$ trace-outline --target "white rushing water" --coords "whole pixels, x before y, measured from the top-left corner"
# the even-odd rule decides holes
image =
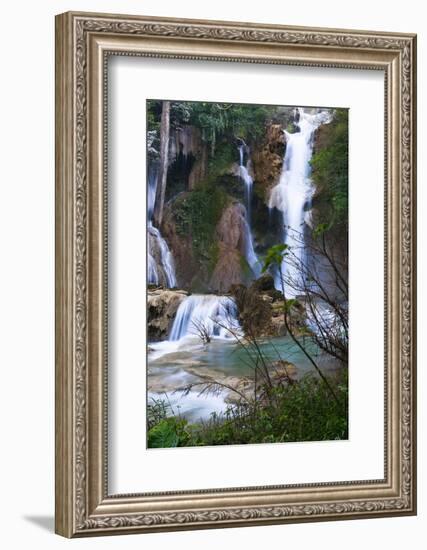
[[[242,142],[238,149],[239,149],[239,171],[240,177],[244,184],[244,193],[245,201],[246,217],[244,222],[245,226],[245,258],[249,265],[255,278],[258,278],[261,274],[261,269],[262,267],[254,248],[254,242],[251,224],[251,209],[252,199],[253,179],[250,174],[247,166],[249,162],[245,163],[244,161],[245,149],[248,155],[248,147]]]
[[[237,320],[237,309],[234,301],[230,298],[225,296],[207,295],[191,295],[184,300],[180,305],[177,311],[168,340],[175,341],[187,336],[197,336],[202,328],[209,337],[226,338],[233,338],[232,332],[239,330],[239,324]]]
[[[310,176],[310,160],[312,156],[314,131],[321,125],[330,122],[332,118],[331,111],[321,111],[315,114],[307,114],[303,108],[298,108],[299,120],[295,123],[300,131],[294,133],[284,132],[286,140],[286,148],[279,182],[271,191],[269,203],[269,209],[276,208],[282,213],[283,227],[283,243],[289,246],[295,256],[297,264],[304,261],[304,224],[309,222],[310,215],[311,199],[314,191]],[[284,279],[291,279],[298,288],[300,283],[298,271],[295,266],[288,264],[285,257],[282,266],[282,274]],[[299,293],[285,283],[285,294],[289,297],[294,296]],[[275,275],[275,285],[278,290],[282,290],[282,284],[279,271]]]
[[[247,166],[248,162],[247,161],[246,165],[244,161],[245,149],[248,154],[248,148],[243,141],[238,147],[239,153],[239,175],[243,182],[245,187],[244,191],[246,212],[247,211],[248,222],[250,225],[251,217],[251,205],[252,199],[253,179],[250,174]]]
[[[234,302],[230,297],[213,295],[199,295],[195,294],[185,298],[179,306],[177,311],[167,340],[149,344],[150,352],[149,361],[154,361],[170,353],[174,353],[182,349],[187,350],[192,346],[199,346],[204,344],[202,337],[204,333],[208,338],[226,340],[236,342],[236,336],[241,334],[237,308]]]
[[[223,347],[227,342],[231,344],[236,343],[236,336],[241,336],[241,329],[237,318],[238,314],[237,308],[234,302],[230,297],[213,295],[192,295],[185,298],[181,303],[178,309],[167,341],[149,343],[149,363],[152,369],[164,373],[164,380],[175,385],[175,390],[168,390],[158,393],[151,391],[147,394],[149,399],[166,399],[173,409],[192,421],[197,421],[201,418],[209,418],[211,414],[215,412],[219,414],[226,409],[225,396],[224,392],[213,394],[200,393],[201,388],[195,388],[188,392],[177,389],[183,387],[189,382],[193,381],[200,382],[199,378],[193,374],[189,375],[184,368],[179,368],[179,365],[197,365],[199,361],[193,358],[198,353],[209,348],[205,348],[206,343],[201,336],[201,331],[205,331],[209,338],[218,343]],[[174,364],[178,369],[175,373],[170,374],[170,368],[164,367],[168,362]]]
[[[158,172],[154,167],[150,167],[148,175],[147,212],[148,219],[147,226],[148,236],[147,243],[148,265],[148,283],[157,285],[164,284],[169,288],[173,288],[177,286],[174,261],[173,256],[166,241],[162,236],[160,230],[153,225],[152,220],[154,209],[156,194]],[[155,255],[155,248],[157,252]]]
[[[166,286],[169,288],[173,288],[177,286],[173,256],[164,238],[163,239],[159,230],[153,226],[150,220],[147,225],[148,237],[148,280],[149,284],[160,284],[161,278],[158,272],[161,270],[166,280]],[[153,255],[151,248],[151,238],[153,238],[158,250],[160,258],[160,269]]]
[[[254,249],[253,239],[250,227],[246,219],[244,221],[245,243],[245,258],[251,269],[254,277],[256,280],[261,274],[261,270],[262,268],[261,263]]]
[[[148,392],[148,403],[152,403],[159,399],[165,399],[167,396],[167,402],[173,414],[182,416],[191,422],[197,422],[201,420],[208,420],[214,412],[219,416],[225,411],[228,405],[223,394],[200,394],[200,390],[192,390],[188,392],[166,392],[160,395],[153,392]]]

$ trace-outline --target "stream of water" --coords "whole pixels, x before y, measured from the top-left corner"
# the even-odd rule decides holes
[[[178,390],[189,384],[200,383],[205,376],[217,381],[231,376],[240,377],[253,377],[255,358],[236,341],[243,336],[238,319],[238,312],[234,301],[228,296],[194,294],[184,298],[175,315],[167,340],[148,344],[148,402],[158,399],[167,399],[175,414],[182,414],[191,421],[209,418],[212,413],[222,413],[227,409],[226,392],[200,395],[200,388],[185,392]],[[310,161],[313,150],[313,137],[316,129],[331,120],[330,111],[320,111],[315,114],[310,114],[299,108],[296,123],[298,131],[294,133],[285,132],[286,146],[279,183],[272,189],[269,201],[270,209],[277,208],[281,213],[283,225],[282,242],[288,245],[299,262],[304,260],[304,224],[308,223],[313,187],[310,178]],[[157,177],[156,170],[150,170],[148,181],[148,283],[164,284],[164,278],[169,288],[177,286],[173,257],[158,228],[153,226],[152,219],[156,194]],[[253,180],[248,169],[249,157],[248,147],[242,142],[239,148],[239,175],[244,185],[245,229],[245,257],[255,279],[261,275],[261,264],[255,251],[251,220],[251,213]],[[283,359],[297,365],[297,377],[313,371],[313,366],[290,337],[278,337],[260,342],[261,352],[266,359],[272,362]],[[328,363],[319,349],[315,347],[309,351],[317,358],[317,363],[326,370],[334,367],[329,358]],[[298,282],[299,272],[285,262],[281,265],[284,277]],[[282,290],[281,274],[275,273],[275,287]],[[295,295],[292,287],[286,287],[285,292],[287,297]],[[310,346],[316,344],[305,342]]]
[[[205,377],[211,377],[220,381],[226,377],[253,377],[255,355],[254,351],[247,352],[233,339],[214,338],[208,345],[204,345],[197,337],[188,335],[173,343],[173,347],[169,346],[166,353],[163,347],[162,352],[153,343],[154,349],[150,354],[150,363],[148,381],[148,402],[159,399],[167,401],[174,410],[175,414],[180,413],[192,422],[202,419],[208,419],[213,412],[219,414],[224,412],[228,405],[226,401],[227,392],[220,392],[214,395],[200,394],[202,387],[196,387],[187,394],[176,390],[188,384],[200,382]],[[266,359],[274,361],[284,358],[297,366],[297,378],[314,371],[312,365],[290,337],[278,337],[260,342],[260,348]],[[310,343],[309,348],[324,372],[332,371],[335,365],[317,349],[314,343]]]
[[[164,284],[169,288],[173,288],[177,286],[174,261],[173,256],[166,241],[162,236],[160,230],[154,226],[152,221],[156,195],[158,170],[154,167],[150,167],[148,173],[147,214],[148,218],[147,227],[148,237],[147,241],[148,271],[147,279],[149,284],[156,284],[154,285]],[[155,255],[154,248],[158,249]]]
[[[291,134],[285,130],[286,148],[279,182],[271,191],[269,203],[269,209],[276,208],[281,212],[283,225],[282,242],[289,246],[295,256],[295,262],[291,263],[287,262],[285,258],[282,264],[282,276],[285,283],[285,293],[288,298],[294,296],[299,293],[294,287],[299,288],[301,284],[299,271],[293,263],[297,264],[304,261],[305,248],[304,243],[304,224],[309,221],[312,197],[314,190],[310,177],[310,162],[313,150],[313,139],[315,131],[320,125],[331,122],[331,111],[321,111],[315,114],[307,114],[303,108],[298,108],[295,124],[299,131]],[[282,292],[282,282],[279,270],[275,274],[275,287]],[[286,279],[293,281],[291,285],[287,284]]]
[[[239,146],[239,171],[240,177],[244,184],[244,197],[246,213],[245,226],[245,257],[251,269],[255,279],[260,276],[262,267],[254,248],[254,241],[251,223],[252,189],[253,191],[253,179],[249,172],[248,167],[249,160],[247,160],[245,165],[245,150],[248,158],[249,152],[247,145],[242,142]]]

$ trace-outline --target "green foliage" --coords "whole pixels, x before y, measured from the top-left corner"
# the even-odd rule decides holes
[[[255,139],[262,136],[266,120],[271,117],[274,111],[273,107],[262,105],[230,104],[224,103],[197,102],[173,102],[171,109],[172,124],[176,126],[186,124],[190,124],[201,129],[203,140],[214,145],[218,141],[218,137],[222,135],[229,135],[238,137]]]
[[[171,102],[171,124],[175,127],[179,127],[184,124],[188,124],[190,120],[192,111],[191,107],[192,103],[184,102]]]
[[[329,124],[321,127],[322,137],[319,150],[313,156],[311,161],[312,171],[312,177],[317,189],[317,201],[322,210],[326,212],[329,225],[347,224],[348,210],[348,109],[336,109],[333,121]]]
[[[254,105],[234,104],[230,114],[231,127],[234,135],[244,139],[254,141],[265,136],[264,135],[266,122],[271,118],[275,108],[267,105]]]
[[[147,405],[147,426],[149,430],[156,425],[162,420],[167,417],[168,412],[172,411],[172,410],[168,402],[162,399],[155,399],[151,398]]]
[[[160,127],[161,114],[162,108],[162,101],[152,100],[147,100],[146,106],[147,106],[146,113],[147,111],[147,131],[159,131]]]
[[[274,106],[204,102],[171,102],[170,120],[172,128],[179,128],[185,125],[191,125],[200,129],[203,140],[214,148],[221,138],[240,138],[253,141],[264,136],[266,122],[272,119],[276,110]],[[159,130],[162,110],[162,101],[156,100],[147,100],[147,131]]]
[[[166,448],[182,446],[188,444],[190,436],[187,430],[187,421],[179,417],[173,417],[164,418],[157,424],[148,431],[148,448]]]
[[[209,273],[212,273],[219,259],[220,253],[220,248],[217,240],[214,240],[210,246],[209,247],[209,258],[208,269]]]
[[[330,227],[331,224],[329,223],[320,223],[313,229],[313,233],[312,231],[314,237],[320,237],[326,233]]]
[[[286,299],[284,302],[283,308],[285,312],[289,312],[293,309],[291,308],[297,308],[300,306],[300,302],[295,298],[289,298],[291,299]]]
[[[240,254],[239,261],[240,266],[243,278],[247,278],[250,280],[252,276],[252,270],[247,260],[244,255]]]
[[[262,269],[263,273],[267,271],[270,267],[278,267],[282,264],[283,259],[288,253],[287,251],[289,247],[288,245],[282,243],[273,246],[268,249],[266,255],[264,259],[264,263]]]
[[[191,235],[193,248],[196,258],[200,261],[210,262],[211,257],[217,250],[217,244],[215,241],[215,228],[228,201],[227,194],[221,189],[211,184],[206,184],[185,195],[184,197],[176,201],[174,207],[174,214],[178,233],[185,236]]]
[[[207,179],[212,182],[225,173],[236,159],[236,146],[229,140],[223,139],[216,144],[215,153],[214,155],[209,157],[207,169]]]
[[[214,445],[282,442],[313,441],[344,439],[348,438],[347,413],[332,400],[324,383],[319,379],[313,376],[307,376],[300,381],[286,386],[277,387],[273,389],[274,399],[268,404],[257,408],[253,406],[241,406],[228,411],[225,420],[215,417],[208,423],[194,432],[193,439],[197,445]],[[347,399],[347,388],[346,384],[337,385],[340,389],[340,398]]]
[[[236,444],[335,440],[348,438],[348,416],[347,407],[348,391],[347,376],[345,372],[337,376],[329,377],[329,381],[339,399],[339,404],[331,399],[326,385],[315,375],[308,375],[297,381],[269,389],[270,400],[252,403],[242,403],[228,408],[224,415],[213,414],[208,421],[192,425],[181,425],[182,420],[172,417],[167,419],[172,424],[177,421],[175,430],[176,438],[155,439],[155,442],[176,442],[177,446],[221,445]]]
[[[153,448],[177,447],[179,442],[179,438],[176,431],[175,426],[176,423],[174,418],[170,419],[165,419],[161,421],[154,427],[148,432],[148,447]]]

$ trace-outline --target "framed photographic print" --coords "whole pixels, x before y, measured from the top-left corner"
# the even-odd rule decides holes
[[[416,514],[415,337],[415,176],[416,36],[410,34],[306,28],[69,12],[56,19],[56,532],[67,537]]]

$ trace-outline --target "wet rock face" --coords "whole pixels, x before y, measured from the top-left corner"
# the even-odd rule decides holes
[[[159,238],[156,234],[152,228],[148,227],[147,231],[148,235],[148,239],[149,249],[156,266],[156,270],[158,278],[158,284],[161,286],[167,286],[167,276],[163,267],[162,262],[162,255],[161,251]]]
[[[223,213],[216,229],[216,234],[219,240],[226,246],[235,249],[243,249],[244,233],[244,229],[245,209],[242,204],[235,202],[228,206]]]
[[[245,333],[250,337],[255,338],[276,337],[285,336],[287,332],[284,316],[284,302],[282,294],[275,289],[273,277],[267,273],[262,275],[259,279],[253,282],[251,286],[246,287],[242,284],[232,286],[230,291],[234,298],[239,311],[239,320]],[[292,308],[291,312],[288,316],[288,322],[294,334],[300,334],[304,332],[306,325],[306,314],[304,306],[301,303]]]
[[[245,402],[261,402],[266,398],[265,391],[266,380],[261,376],[256,380],[250,377],[224,376],[219,381],[227,386],[229,390],[225,392],[225,403],[235,404]],[[270,364],[268,369],[270,381],[273,386],[292,384],[297,378],[298,371],[296,365],[284,360],[279,360]]]
[[[241,203],[231,203],[224,211],[216,229],[216,236],[218,244],[218,259],[211,278],[210,285],[213,291],[221,293],[227,293],[231,286],[242,283],[242,255],[245,244],[245,210]]]
[[[268,273],[264,273],[262,276],[252,283],[252,288],[260,292],[268,292],[273,293],[273,296],[281,297],[281,294],[275,288],[274,282],[274,278]]]
[[[187,189],[190,190],[194,189],[196,185],[206,177],[208,158],[208,152],[207,145],[202,139],[200,129],[194,126],[188,125],[174,130],[170,144],[170,150],[171,164],[180,154],[185,158],[190,158],[195,159],[187,176]]]
[[[147,318],[148,340],[153,342],[167,339],[169,332],[178,308],[180,304],[189,293],[181,290],[168,290],[158,289],[148,291],[147,302]]]
[[[320,125],[316,130],[314,134],[313,145],[313,155],[325,148],[327,148],[328,142],[328,138],[330,134],[331,128],[328,124],[324,125]]]
[[[285,141],[283,130],[281,124],[271,124],[267,130],[265,141],[261,147],[254,150],[252,155],[253,169],[256,182],[264,189],[265,199],[266,201],[269,194],[269,190],[278,183],[280,177],[284,155]]]
[[[174,257],[177,280],[180,287],[189,288],[194,275],[199,269],[198,265],[194,257],[191,236],[185,236],[178,234],[173,214],[173,203],[165,206],[162,228],[162,234],[167,241]]]
[[[239,312],[239,319],[245,333],[249,336],[253,338],[276,335],[284,335],[283,320],[277,319],[277,323],[273,318],[275,313],[274,304],[276,290],[274,290],[270,293],[264,293],[259,290],[256,282],[247,288],[243,285],[235,285],[230,289],[235,299]],[[264,276],[260,278],[265,282],[269,276]]]

